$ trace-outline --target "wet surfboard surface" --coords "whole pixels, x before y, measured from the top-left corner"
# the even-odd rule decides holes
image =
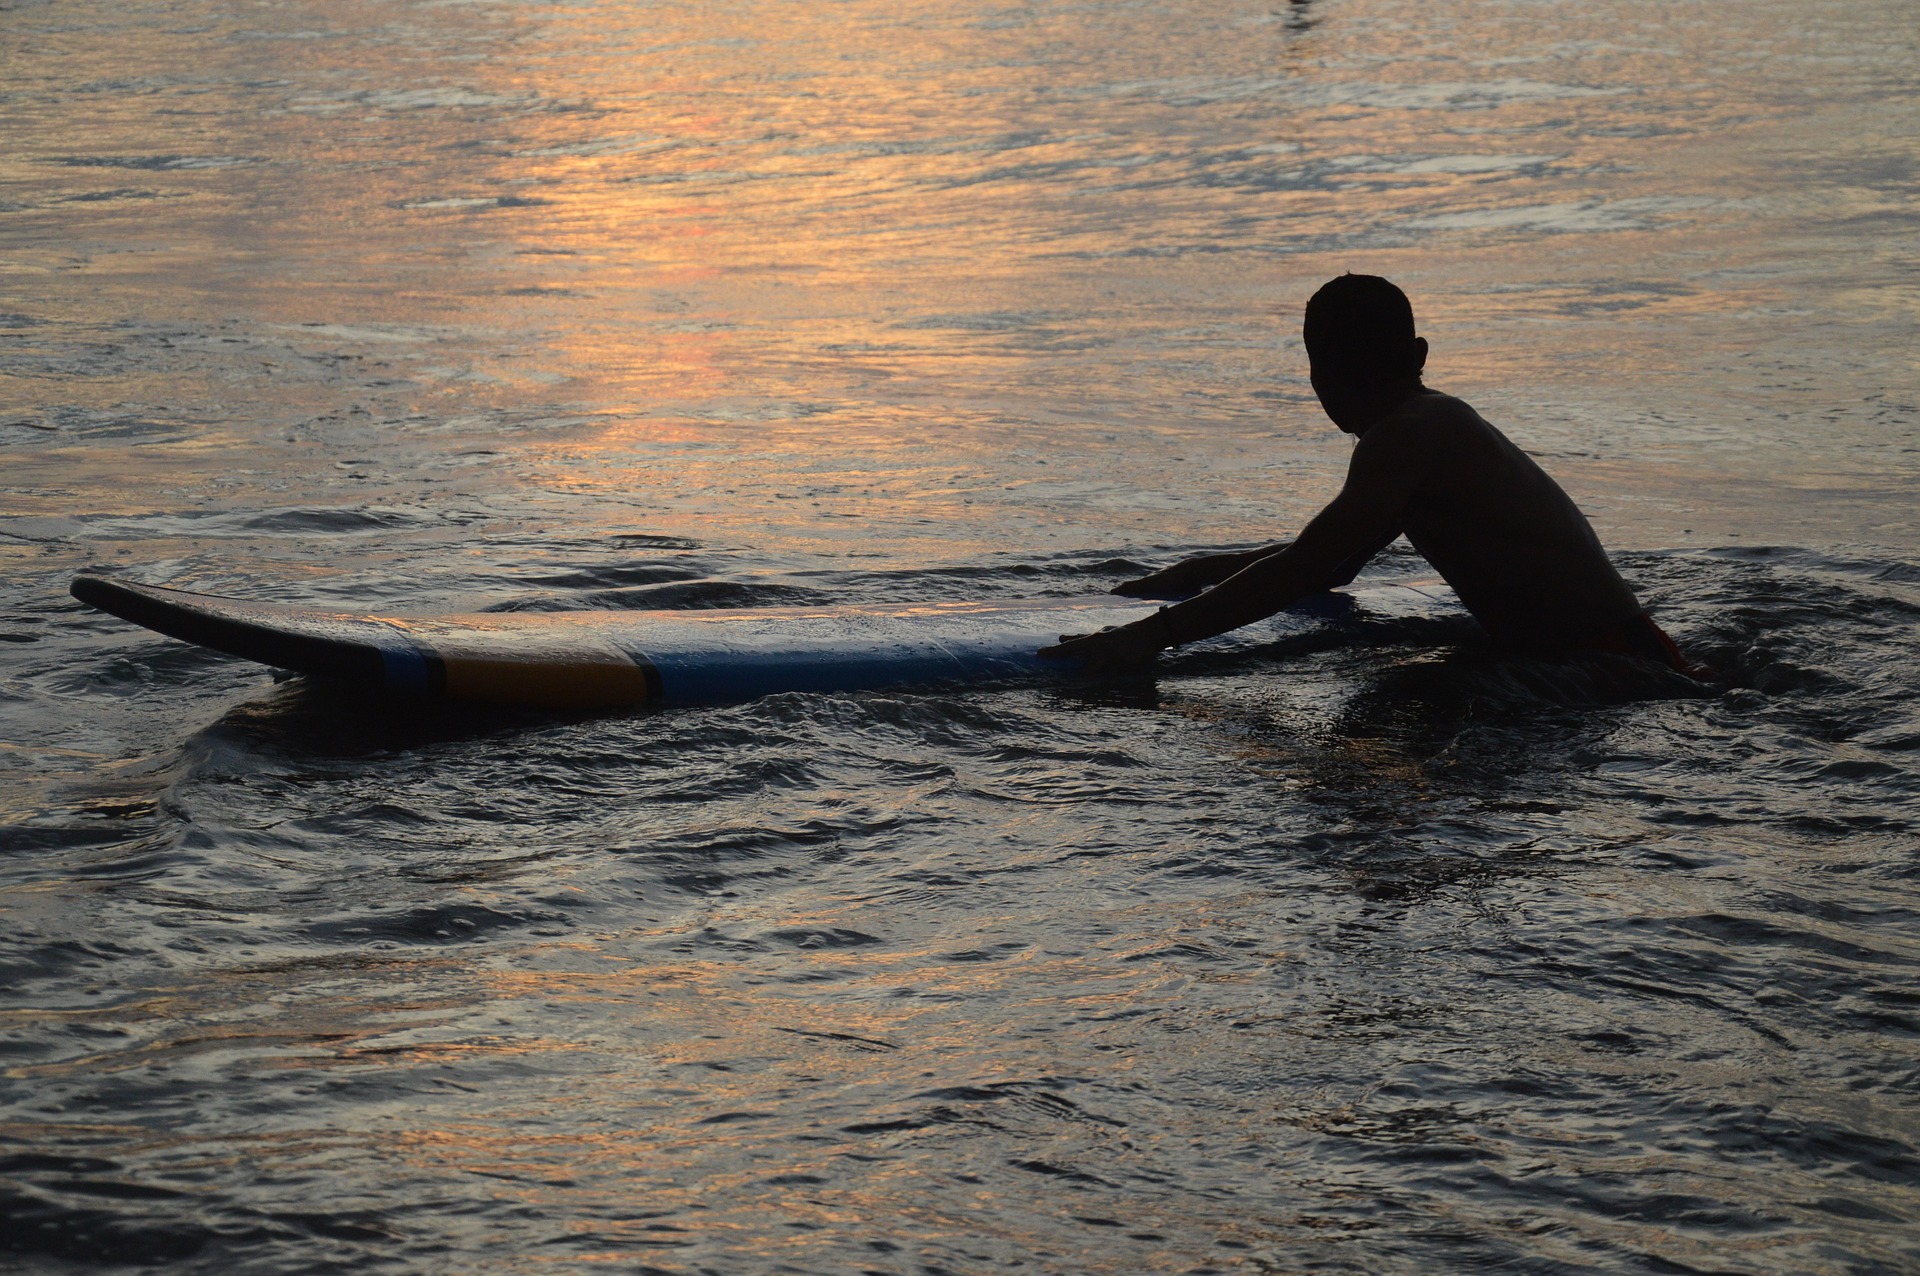
[[[160,633],[280,669],[356,685],[364,690],[555,709],[584,709],[739,701],[777,692],[854,690],[946,682],[981,682],[1077,671],[1074,663],[1042,660],[1036,653],[1064,633],[1087,632],[1145,617],[1161,603],[1100,594],[1068,597],[695,610],[517,612],[400,616],[246,600],[84,575],[72,584],[72,594],[84,603]],[[1336,595],[1319,595],[1244,634],[1257,642],[1364,614],[1387,617],[1454,610],[1450,593],[1428,585],[1380,585]]]

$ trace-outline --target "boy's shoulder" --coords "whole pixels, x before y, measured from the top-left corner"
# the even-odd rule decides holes
[[[1427,389],[1410,396],[1388,420],[1413,426],[1449,426],[1486,425],[1485,421],[1476,410],[1463,400],[1436,390]]]
[[[1461,432],[1487,429],[1486,423],[1474,409],[1462,400],[1437,391],[1425,390],[1412,396],[1368,430],[1361,440],[1361,446],[1374,453],[1420,453],[1436,445],[1457,443]]]

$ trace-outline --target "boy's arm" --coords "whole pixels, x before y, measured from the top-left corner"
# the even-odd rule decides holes
[[[1244,551],[1206,555],[1188,559],[1143,577],[1123,582],[1109,591],[1117,595],[1146,598],[1182,599],[1219,584],[1255,562],[1283,551],[1288,545],[1281,543]],[[1377,543],[1361,549],[1342,562],[1319,588],[1334,589],[1350,583],[1369,562],[1400,534],[1396,528]]]
[[[1336,498],[1304,528],[1293,544],[1257,559],[1207,592],[1134,623],[1095,634],[1072,637],[1042,651],[1043,656],[1084,659],[1096,668],[1140,664],[1162,648],[1221,634],[1266,617],[1323,588],[1356,559],[1362,564],[1400,532],[1404,509],[1419,479],[1420,466],[1397,439],[1370,434],[1356,447],[1345,486]]]
[[[1321,589],[1336,589],[1351,583],[1366,566],[1401,534],[1397,526],[1376,543],[1351,555],[1336,568],[1331,578],[1322,584]]]
[[[1278,551],[1282,546],[1264,546],[1252,550],[1208,555],[1188,559],[1143,577],[1121,583],[1109,591],[1118,595],[1149,598],[1183,598],[1215,586],[1257,560]]]
[[[1302,532],[1288,548],[1258,560],[1199,597],[1163,610],[1157,617],[1166,646],[1196,641],[1266,618],[1327,585],[1340,570],[1357,559],[1362,562],[1398,533],[1404,501],[1376,484],[1355,485],[1350,478],[1349,484]]]

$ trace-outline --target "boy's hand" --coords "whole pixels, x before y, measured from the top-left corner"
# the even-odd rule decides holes
[[[1042,658],[1083,661],[1087,672],[1100,673],[1132,672],[1151,666],[1162,644],[1132,626],[1106,628],[1094,634],[1062,635],[1059,644],[1041,649],[1038,653]]]
[[[1173,598],[1190,596],[1201,591],[1215,583],[1208,558],[1188,560],[1138,579],[1124,582],[1114,587],[1110,592],[1117,595],[1151,598]]]
[[[1170,599],[1190,597],[1218,584],[1247,565],[1256,555],[1241,553],[1227,553],[1189,559],[1144,577],[1121,583],[1109,592],[1123,596]]]

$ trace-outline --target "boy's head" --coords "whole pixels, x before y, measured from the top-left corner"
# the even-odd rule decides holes
[[[1419,386],[1428,343],[1416,336],[1411,306],[1404,292],[1383,277],[1348,273],[1330,280],[1314,294],[1306,306],[1304,332],[1313,386],[1331,420],[1351,432],[1367,413]]]

